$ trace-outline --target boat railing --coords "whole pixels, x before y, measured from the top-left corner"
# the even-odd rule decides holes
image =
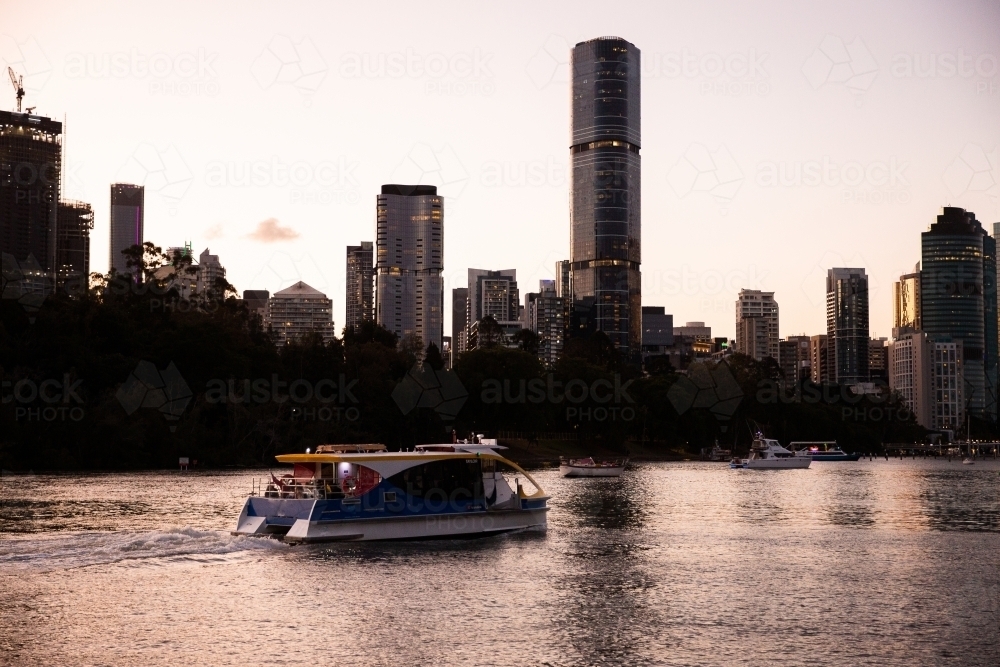
[[[349,491],[345,492],[339,483],[331,479],[313,479],[307,480],[285,479],[277,480],[265,478],[253,478],[250,496],[255,497],[290,499],[341,499],[347,497],[352,497],[356,494]]]

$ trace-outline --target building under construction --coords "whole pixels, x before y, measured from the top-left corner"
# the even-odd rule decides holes
[[[11,257],[20,267],[19,283],[21,291],[46,294],[52,292],[57,264],[57,224],[61,167],[62,124],[49,118],[16,112],[0,111],[0,250],[8,263]],[[12,268],[4,266],[5,275]]]
[[[90,231],[94,225],[94,214],[90,204],[71,200],[59,202],[57,221],[57,251],[56,274],[57,284],[60,289],[65,288],[69,294],[81,294],[88,287],[90,268],[89,260],[90,252]]]

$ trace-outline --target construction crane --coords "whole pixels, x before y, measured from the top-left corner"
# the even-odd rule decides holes
[[[17,112],[21,113],[22,100],[24,96],[25,92],[23,88],[23,76],[18,76],[11,67],[8,67],[8,73],[12,84],[16,90],[17,104]]]

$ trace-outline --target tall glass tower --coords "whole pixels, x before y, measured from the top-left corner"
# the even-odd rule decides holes
[[[144,186],[118,183],[111,185],[110,216],[110,244],[109,269],[113,268],[120,274],[132,272],[126,265],[127,259],[121,252],[135,245],[142,245],[144,241]],[[137,276],[135,280],[141,280],[143,276]]]
[[[375,315],[377,323],[396,334],[401,339],[418,337],[425,349],[432,342],[441,351],[443,334],[443,216],[444,202],[434,185],[383,185],[377,200],[377,233],[375,245]]]
[[[930,336],[962,343],[964,394],[969,410],[973,413],[993,418],[996,413],[996,374],[997,334],[994,278],[996,270],[995,245],[973,213],[954,207],[945,207],[929,230],[922,233],[921,310],[923,330]]]
[[[570,53],[572,66],[570,219],[571,235],[571,284],[574,334],[584,330],[605,332],[620,351],[629,356],[638,353],[641,347],[640,237],[641,233],[640,194],[640,50],[627,41],[616,37],[602,37],[577,44]]]

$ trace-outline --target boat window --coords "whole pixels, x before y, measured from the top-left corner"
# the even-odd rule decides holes
[[[411,497],[433,500],[481,500],[483,496],[482,473],[479,459],[445,459],[418,465],[391,476],[388,482]]]
[[[315,477],[316,469],[315,464],[311,464],[294,463],[293,476],[299,482],[313,479]]]

